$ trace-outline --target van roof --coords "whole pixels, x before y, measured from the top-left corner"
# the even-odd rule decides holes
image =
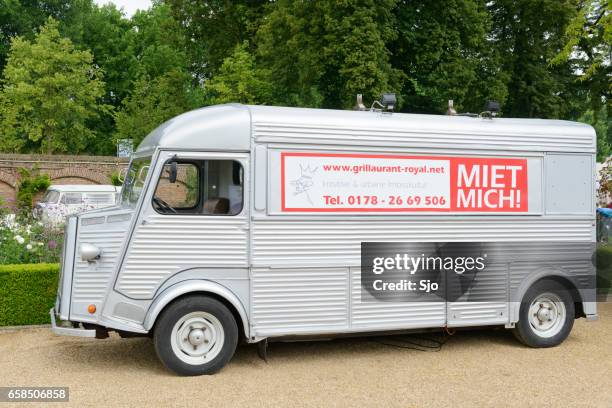
[[[53,190],[63,192],[116,192],[120,189],[112,185],[51,185],[47,190]]]
[[[150,153],[156,148],[169,149],[189,149],[219,151],[250,151],[252,138],[261,143],[370,146],[406,148],[459,148],[501,150],[595,152],[596,146],[595,131],[591,126],[573,121],[536,119],[502,118],[489,119],[459,116],[389,113],[365,111],[335,110],[227,104],[208,107],[188,112],[169,120],[150,133],[137,148],[136,153]]]

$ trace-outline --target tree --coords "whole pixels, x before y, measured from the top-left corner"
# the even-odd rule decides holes
[[[69,25],[81,18],[83,10],[90,8],[93,0],[0,0],[0,73],[4,68],[11,43],[11,37],[21,36],[28,40],[32,40],[38,27],[44,25],[48,18],[52,17],[65,25]]]
[[[448,99],[454,99],[456,109],[477,112],[482,108],[486,99],[493,99],[502,102],[506,96],[505,77],[498,71],[499,57],[486,41],[491,27],[490,17],[484,0],[449,0],[444,2],[418,1],[400,1],[394,12],[396,18],[398,35],[390,45],[393,65],[403,71],[408,78],[402,91],[404,102],[404,110],[411,112],[440,113],[446,111]]]
[[[440,113],[446,110],[447,99],[453,99],[459,111],[479,112],[487,99],[501,101],[503,116],[557,118],[585,121],[597,128],[599,157],[610,152],[611,84],[612,13],[609,0],[449,0],[442,2],[419,0],[329,0],[307,1],[283,0],[154,0],[151,8],[128,18],[113,5],[97,6],[93,0],[0,0],[0,69],[5,75],[0,84],[0,148],[10,151],[85,152],[93,154],[113,154],[115,138],[132,138],[136,141],[169,117],[204,104],[231,102],[331,108],[352,108],[357,93],[362,93],[368,106],[384,92],[396,92],[400,100],[396,108],[408,112]],[[37,33],[50,15],[57,21],[54,35],[50,26]],[[7,65],[11,46],[11,63]]]
[[[393,17],[390,11],[395,6],[395,0],[345,0],[340,2],[329,0],[313,2],[280,1],[271,4],[271,9],[257,33],[257,54],[261,67],[271,74],[269,82],[274,84],[273,102],[280,104],[334,108],[348,108],[354,105],[356,93],[362,93],[367,101],[377,100],[381,93],[399,90],[402,73],[390,65],[387,43],[394,37]]]
[[[169,118],[202,105],[202,90],[188,70],[189,60],[186,48],[187,41],[181,27],[173,16],[169,6],[163,3],[155,2],[152,8],[146,11],[139,11],[133,17],[131,23],[134,31],[132,49],[137,65],[130,94],[122,102],[120,110],[114,115],[116,127],[114,139],[132,139],[136,145],[152,130]]]
[[[339,3],[334,1],[324,3],[324,14],[328,16],[325,20],[325,38],[330,46],[325,48],[325,60],[334,62],[326,68],[327,89],[323,89],[326,102],[331,106],[347,108],[354,106],[356,94],[362,93],[366,101],[378,99],[383,92],[398,91],[403,76],[401,71],[393,68],[389,60],[390,53],[386,44],[395,36],[393,15],[389,11],[395,7],[396,0],[375,1],[363,1],[353,0]]]
[[[69,39],[61,37],[56,20],[50,17],[32,42],[19,37],[13,38],[7,64],[4,70],[3,88],[0,94],[0,115],[2,119],[0,137],[0,141],[6,150],[18,152],[26,151],[79,153],[95,132],[88,126],[89,122],[108,110],[107,106],[97,104],[104,93],[104,84],[101,71],[92,64],[93,58],[90,52],[77,50]]]
[[[586,92],[591,111],[599,111],[603,106],[607,111],[605,116],[609,119],[612,115],[612,104],[609,99],[612,91],[612,67],[611,63],[612,49],[612,3],[606,0],[585,0],[580,2],[580,7],[577,14],[566,28],[566,41],[563,48],[553,61],[554,65],[563,64],[568,60],[574,71],[578,73],[579,88]],[[596,124],[600,115],[595,115],[591,114]]]
[[[568,62],[552,66],[551,62],[563,47],[563,39],[566,28],[577,11],[577,0],[494,0],[487,3],[493,22],[493,28],[490,34],[492,45],[503,57],[502,70],[508,77],[508,96],[503,108],[504,115],[516,117],[560,118],[567,117],[572,101],[576,94],[570,89],[575,76]]]
[[[270,5],[264,22],[259,29],[255,37],[256,59],[268,74],[268,78],[273,85],[271,91],[270,104],[291,106],[314,107],[323,106],[324,98],[321,89],[323,85],[324,66],[321,45],[322,40],[321,35],[322,16],[320,12],[315,14],[316,6],[314,2],[302,2],[280,1]]]
[[[46,190],[51,184],[50,177],[46,174],[42,174],[37,167],[31,169],[25,168],[19,168],[18,170],[20,177],[17,189],[17,206],[20,213],[25,216],[31,216],[33,205],[33,201],[35,194]]]
[[[145,75],[135,82],[134,89],[131,95],[122,102],[122,109],[115,114],[116,128],[115,139],[132,139],[135,145],[139,144],[148,133],[167,120],[177,115],[200,106],[201,96],[199,91],[191,86],[189,74],[176,70],[168,72],[161,76],[154,78]]]
[[[189,56],[190,66],[189,70],[198,80],[202,81],[210,77],[218,71],[231,50],[253,37],[259,26],[260,20],[265,14],[268,1],[264,0],[210,0],[206,1],[196,0],[166,0],[165,2],[171,7],[173,16],[179,22],[188,41],[187,51]]]
[[[601,106],[599,111],[587,110],[578,118],[578,121],[590,124],[595,129],[597,137],[597,162],[604,162],[612,153],[612,128],[608,114],[609,109],[605,106]]]
[[[138,62],[133,39],[136,35],[132,21],[124,16],[114,5],[108,4],[100,7],[91,3],[88,8],[83,8],[79,20],[64,23],[60,29],[66,37],[70,38],[77,48],[89,50],[93,56],[93,62],[103,70],[106,87],[106,92],[103,98],[105,103],[118,107],[123,99],[128,95],[132,88],[132,83],[137,73]]]
[[[143,75],[147,75],[153,78],[163,75],[168,72],[177,70],[188,72],[189,66],[189,61],[187,53],[187,39],[178,21],[173,17],[170,7],[163,3],[154,3],[153,7],[146,11],[138,11],[132,18],[132,24],[135,34],[133,40],[133,53],[138,62],[138,69],[135,75],[134,79],[138,78]]]
[[[122,103],[132,92],[140,79],[155,80],[169,72],[177,72],[186,73],[189,65],[186,49],[186,41],[183,30],[173,17],[170,8],[165,3],[155,2],[147,11],[138,11],[131,19],[127,19],[113,4],[100,7],[93,5],[82,13],[82,18],[64,29],[78,46],[92,50],[95,63],[105,72],[106,92],[103,99],[104,103],[111,105],[118,111],[123,107]],[[97,139],[90,139],[87,150],[96,154],[114,154],[115,148],[113,135],[116,131],[115,117],[111,115],[104,115],[94,125],[99,130]]]
[[[105,93],[101,99],[101,103],[109,105],[116,109],[120,108],[122,100],[129,95],[132,89],[134,80],[137,76],[139,65],[135,51],[134,38],[137,34],[133,27],[132,21],[124,16],[114,5],[109,4],[99,7],[94,4],[89,4],[87,8],[83,6],[79,20],[64,22],[60,27],[60,31],[70,38],[77,48],[90,50],[93,56],[93,64],[99,67],[104,72],[105,88]],[[95,137],[89,138],[84,150],[92,154],[115,155],[116,147],[111,136],[115,129],[114,119],[112,115],[102,115],[94,121],[90,121],[92,129],[96,129]]]
[[[256,70],[254,57],[248,52],[248,43],[245,42],[241,45],[236,46],[232,55],[225,59],[218,73],[211,79],[206,82],[204,88],[208,103],[213,104],[217,104],[235,102],[249,104],[264,104],[269,100],[270,94],[270,84],[261,78],[261,71]]]

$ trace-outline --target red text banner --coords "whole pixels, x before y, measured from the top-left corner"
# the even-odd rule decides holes
[[[283,212],[424,212],[528,212],[528,192],[527,159],[514,158],[423,156],[289,152],[281,152],[281,208]]]

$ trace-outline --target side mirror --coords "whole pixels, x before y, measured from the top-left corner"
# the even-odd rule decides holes
[[[128,168],[126,167],[125,167],[118,172],[117,177],[119,181],[123,184],[125,181],[127,176],[127,172]]]
[[[177,164],[176,162],[172,162],[170,163],[169,174],[169,182],[171,183],[175,183],[177,179]]]

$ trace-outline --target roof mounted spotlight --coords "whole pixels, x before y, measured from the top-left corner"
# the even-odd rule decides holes
[[[457,114],[457,112],[454,107],[454,101],[452,100],[448,100],[448,106],[447,110],[446,115],[452,116],[456,116]]]
[[[490,100],[485,103],[484,110],[485,111],[480,114],[481,117],[489,118],[491,119],[497,116],[500,110],[500,103],[497,101]]]
[[[381,99],[381,103],[385,108],[388,111],[392,112],[397,102],[396,95],[393,93],[385,93],[387,94],[383,94]]]
[[[387,94],[383,94],[380,101],[374,101],[370,109],[372,111],[377,111],[374,107],[376,105],[380,106],[381,110],[385,110],[388,112],[393,112],[395,106],[397,101],[396,97],[394,93],[385,93]]]
[[[365,111],[366,109],[365,104],[364,106],[362,94],[357,94],[356,99],[356,104],[353,109],[359,111]]]

